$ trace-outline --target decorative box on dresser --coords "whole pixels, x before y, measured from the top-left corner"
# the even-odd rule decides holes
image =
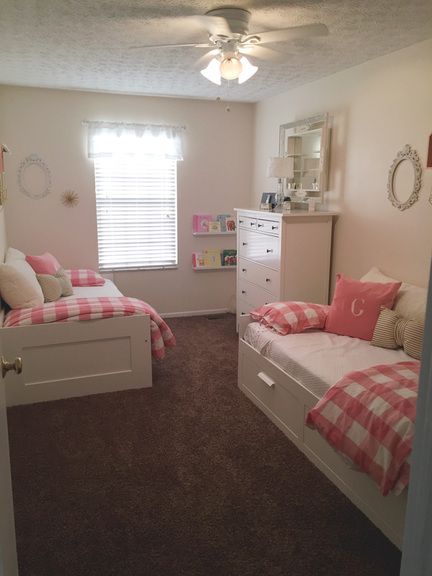
[[[245,209],[236,209],[237,217],[237,327],[240,317],[256,307],[273,301],[295,300],[319,303],[328,303],[333,218],[337,214],[333,212],[310,212],[298,210],[282,213]]]

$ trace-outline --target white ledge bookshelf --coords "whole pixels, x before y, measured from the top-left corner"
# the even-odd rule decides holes
[[[205,271],[226,270],[234,270],[238,267],[236,265],[222,266],[194,266],[193,264],[193,270],[196,271]]]
[[[202,236],[200,237],[207,236],[231,236],[236,235],[236,231],[228,231],[224,232],[220,231],[222,232],[193,232],[193,236]]]

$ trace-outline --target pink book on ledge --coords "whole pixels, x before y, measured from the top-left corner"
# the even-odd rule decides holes
[[[214,220],[212,214],[193,214],[193,232],[198,233],[209,233],[209,222]]]

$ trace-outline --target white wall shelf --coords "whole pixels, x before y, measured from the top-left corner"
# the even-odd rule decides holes
[[[216,267],[205,266],[199,267],[193,266],[193,270],[196,271],[206,271],[225,270],[234,270],[238,267],[234,265],[229,265],[231,266],[214,266]]]
[[[202,237],[207,236],[227,236],[231,235],[232,236],[236,234],[236,232],[234,231],[230,231],[226,232],[193,232],[193,236],[198,236]]]

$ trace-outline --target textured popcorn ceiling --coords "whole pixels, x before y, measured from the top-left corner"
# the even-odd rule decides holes
[[[153,95],[164,95],[240,101],[257,101],[432,37],[432,0],[324,0],[263,0],[248,0],[221,2],[198,0],[140,0],[0,0],[0,83],[4,84]],[[225,5],[247,8],[252,14],[249,33],[319,22],[326,24],[330,32],[329,36],[305,39],[269,45],[282,53],[277,61],[250,60],[259,65],[258,73],[243,85],[224,81],[221,87],[214,85],[199,74],[198,60],[207,50],[186,47],[173,49],[133,49],[129,47],[145,44],[193,42],[207,42],[206,30],[185,17]]]

